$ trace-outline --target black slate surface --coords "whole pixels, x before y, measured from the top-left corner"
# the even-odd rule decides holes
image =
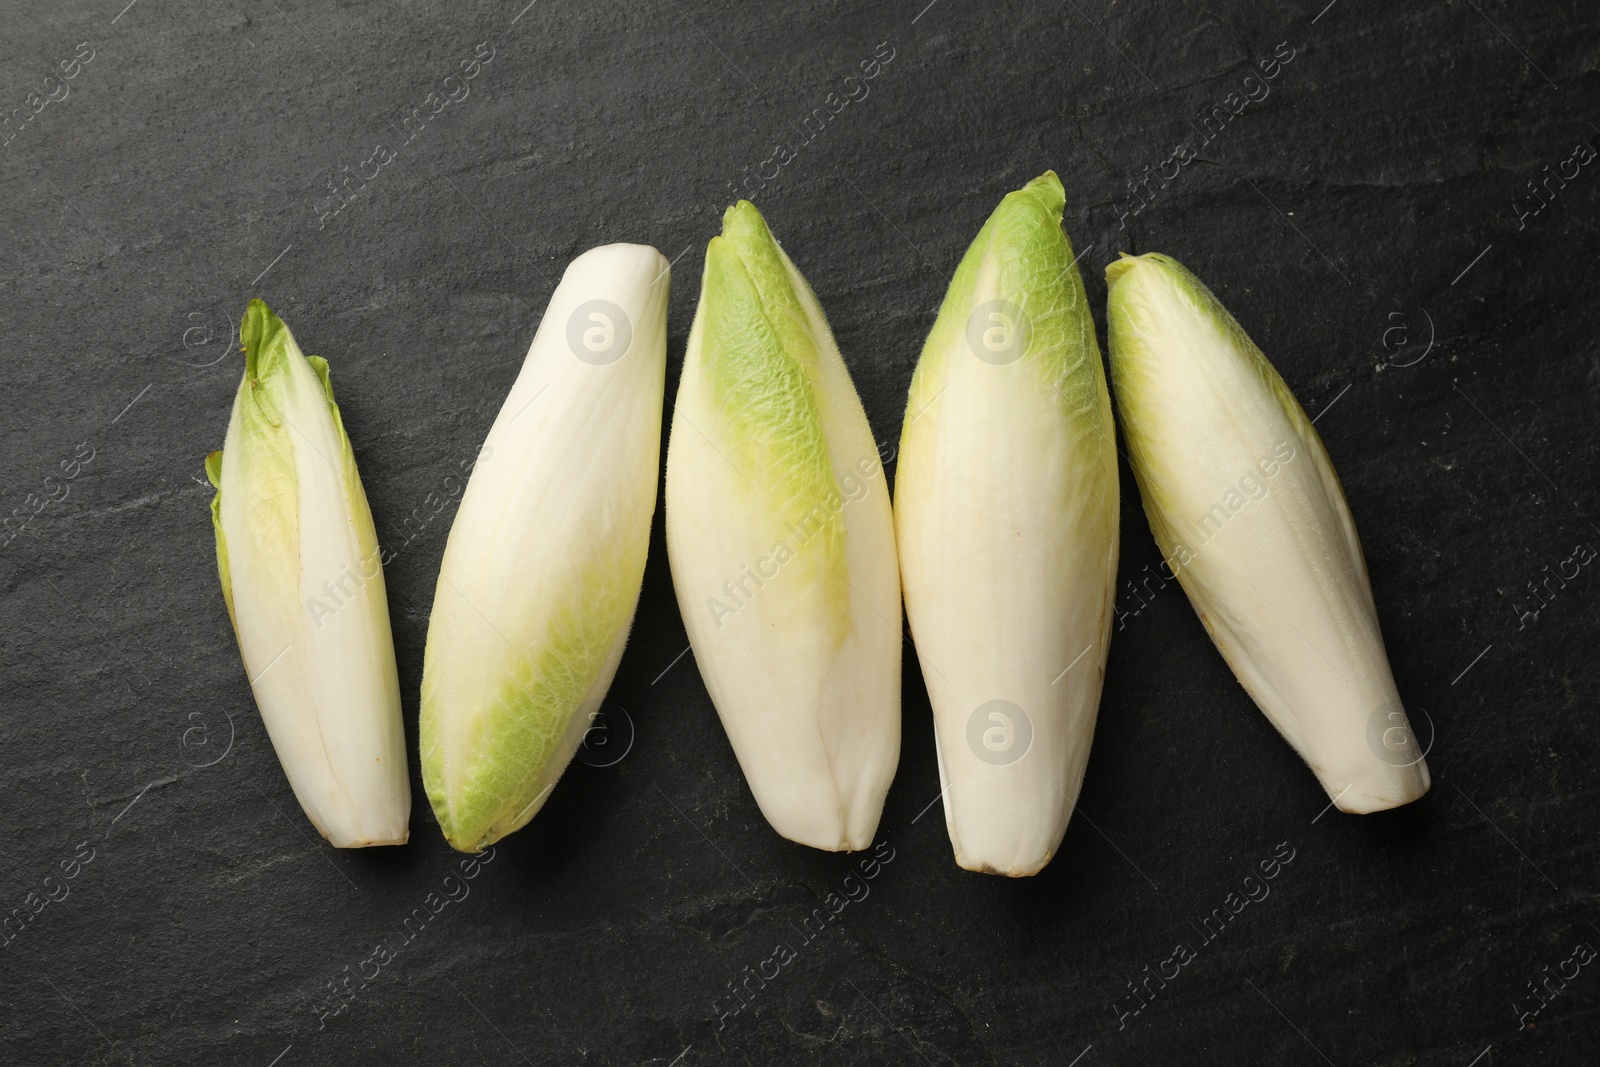
[[[6,2],[0,10],[0,92],[11,117],[0,152],[0,509],[17,527],[66,469],[76,474],[0,551],[0,911],[0,1059],[9,1064],[1192,1064],[1477,1065],[1593,1062],[1600,970],[1574,962],[1600,940],[1595,884],[1596,571],[1532,591],[1597,530],[1597,164],[1568,163],[1580,142],[1600,148],[1600,11],[1583,1],[960,3],[355,3]],[[1358,519],[1401,692],[1434,723],[1432,794],[1404,811],[1341,816],[1233,680],[1176,586],[1139,599],[1125,586],[1088,782],[1059,856],[1038,878],[1013,882],[957,870],[939,816],[929,704],[907,647],[903,750],[871,880],[847,880],[864,861],[787,844],[759,817],[686,648],[657,523],[638,621],[607,708],[636,733],[620,762],[573,766],[537,820],[465,880],[418,791],[409,847],[337,853],[300,814],[255,712],[217,587],[202,457],[220,444],[242,363],[230,331],[249,296],[265,297],[311,350],[328,356],[382,539],[398,550],[387,575],[411,744],[429,601],[454,504],[432,519],[430,499],[483,439],[565,263],[599,242],[646,241],[677,260],[669,326],[669,382],[676,382],[707,239],[743,181],[824,302],[879,439],[894,444],[912,366],[958,257],[999,198],[1049,166],[1068,185],[1068,225],[1097,308],[1115,251],[1167,251],[1211,283],[1318,419]],[[1283,848],[1294,857],[1213,943],[1192,927]],[[1123,578],[1137,581],[1159,558],[1125,471]],[[893,58],[808,142],[797,128],[874,55]],[[1137,1015],[1129,987],[1183,942],[1198,953]],[[782,945],[796,957],[734,1014],[731,990]],[[1199,150],[1169,183],[1132,190],[1186,141]],[[1207,140],[1210,108],[1247,89],[1259,97]],[[832,894],[857,896],[809,940],[802,923]],[[1280,46],[1292,54],[1270,81],[1246,81]],[[445,84],[479,50],[476,77]]]

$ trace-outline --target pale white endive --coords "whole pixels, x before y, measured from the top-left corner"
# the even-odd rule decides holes
[[[725,213],[723,231],[707,248],[702,290],[675,403],[666,474],[666,535],[674,586],[696,661],[759,807],[773,828],[790,840],[828,850],[860,850],[871,844],[899,757],[901,614],[891,512],[879,457],[865,414],[816,297],[751,204],[742,201]]]
[[[616,243],[593,249],[573,260],[552,296],[525,362],[481,449],[450,532],[437,585],[425,651],[420,728],[424,785],[445,837],[457,850],[478,851],[525,825],[543,805],[597,713],[618,667],[639,597],[657,493],[669,264],[654,248]]]
[[[327,362],[303,355],[286,326],[260,300],[252,300],[240,325],[247,366],[232,408],[224,449],[207,457],[206,470],[217,491],[211,504],[221,584],[245,666],[265,726],[298,801],[313,824],[336,848],[400,843],[407,841],[410,795],[398,685],[379,546],[352,450],[333,397]]]
[[[1095,724],[1108,649],[1118,548],[1118,483],[1111,411],[1094,327],[1070,242],[1063,231],[1064,190],[1053,171],[1005,197],[969,248],[954,276],[913,377],[896,473],[895,516],[906,609],[932,707],[947,826],[958,864],[970,870],[1013,876],[1037,874],[1059,847],[1081,787]]]
[[[1330,797],[1345,812],[1367,813],[1406,804],[1427,792],[1431,779],[1391,675],[1356,527],[1334,468],[1315,428],[1278,373],[1213,294],[1177,261],[1154,253],[1121,259],[1108,267],[1110,346],[1119,413],[1144,506],[1161,549],[1223,656],[1259,707],[1314,771]]]

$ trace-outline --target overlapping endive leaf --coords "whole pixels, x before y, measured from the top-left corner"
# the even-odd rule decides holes
[[[286,325],[259,300],[252,300],[240,325],[247,366],[234,403],[224,449],[207,457],[206,471],[216,489],[212,511],[222,589],[263,721],[297,798],[313,823],[337,847],[403,843],[407,839],[410,798],[397,678],[380,555],[371,514],[333,393],[326,360],[303,356]]]
[[[621,659],[641,587],[657,490],[669,265],[655,248],[610,244],[585,253],[570,264],[546,311],[521,371],[478,456],[447,542],[430,623],[424,665],[420,735],[424,783],[445,837],[457,850],[477,851],[526,824],[544,803],[598,711]]]
[[[1119,260],[1108,267],[1110,347],[1121,421],[1147,515],[1159,545],[1217,646],[1258,706],[1308,763],[1338,807],[1349,812],[1372,812],[1407,803],[1426,793],[1431,780],[1390,672],[1356,528],[1337,475],[1318,434],[1279,374],[1214,295],[1178,262],[1153,253]]]
[[[1006,196],[976,237],[956,271],[913,378],[897,468],[895,515],[906,608],[933,708],[947,825],[957,861],[967,869],[1014,876],[1033,875],[1049,862],[1064,835],[1085,771],[1103,681],[1118,551],[1118,489],[1110,403],[1086,295],[1062,222],[1065,194],[1054,172]]]
[[[696,661],[759,806],[774,829],[791,840],[829,850],[858,850],[870,845],[899,755],[900,599],[888,493],[869,425],[817,300],[751,203],[742,202],[725,212],[723,233],[708,245],[702,289],[677,396],[667,466],[667,538],[674,583]]]

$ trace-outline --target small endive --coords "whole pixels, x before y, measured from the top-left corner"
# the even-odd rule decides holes
[[[396,667],[379,548],[369,508],[323,358],[303,355],[286,325],[259,300],[251,300],[240,327],[247,365],[233,405],[223,451],[209,454],[205,469],[216,491],[211,506],[222,589],[258,708],[292,789],[309,819],[336,848],[397,844],[407,841],[410,794]]]
[[[476,852],[526,824],[542,806],[579,745],[614,678],[640,594],[657,492],[669,263],[652,247],[615,243],[590,250],[572,261],[552,296],[517,378],[478,455],[447,541],[429,625],[422,683],[420,741],[424,786],[445,838],[455,849]]]
[[[1162,553],[1225,659],[1256,704],[1309,765],[1341,810],[1363,814],[1406,804],[1427,792],[1431,781],[1390,672],[1355,524],[1329,456],[1305,412],[1264,355],[1212,293],[1190,272],[1169,257],[1152,253],[1108,265],[1110,355],[1121,421],[1144,507]]]
[[[696,661],[759,807],[771,825],[789,840],[827,850],[861,850],[871,844],[898,759],[900,735],[900,594],[888,494],[870,427],[818,302],[753,205],[743,200],[725,213],[722,234],[708,244],[700,299],[689,338],[670,436],[666,478],[666,535],[674,586]]]
[[[1054,172],[1048,172],[1005,197],[974,240],[954,275],[913,377],[901,440],[895,495],[896,526],[907,613],[931,701],[947,825],[957,862],[966,869],[1011,876],[1034,875],[1049,862],[1063,837],[1081,787],[1096,719],[1108,650],[1118,552],[1119,494],[1111,408],[1087,297],[1062,220],[1066,195]]]

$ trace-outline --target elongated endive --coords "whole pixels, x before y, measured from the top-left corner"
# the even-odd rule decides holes
[[[1262,711],[1307,762],[1340,809],[1370,813],[1408,803],[1426,793],[1431,781],[1387,662],[1361,546],[1339,479],[1315,429],[1278,373],[1215,296],[1180,263],[1153,252],[1108,265],[1110,347],[1119,411],[1145,510],[1162,552],[1228,664]]]
[[[479,454],[446,543],[425,650],[420,728],[423,780],[446,841],[461,851],[478,851],[526,824],[543,805],[589,727],[615,675],[639,597],[657,491],[669,264],[653,247],[617,244],[591,249],[570,263],[546,310],[525,362]]]
[[[675,589],[697,663],[760,809],[785,838],[826,850],[860,850],[871,844],[899,755],[900,599],[889,499],[870,427],[818,302],[753,205],[742,201],[725,213],[722,234],[708,244],[701,292],[675,405],[666,474],[666,534]]]
[[[205,467],[214,487],[212,514],[222,589],[259,710],[292,789],[312,824],[337,848],[403,843],[407,840],[410,797],[398,683],[380,555],[373,522],[323,358],[303,355],[286,325],[259,300],[251,300],[240,327],[247,365],[233,405],[224,448],[209,455]]]
[[[1062,227],[1065,193],[1054,172],[1048,172],[1004,198],[977,236],[955,274],[913,377],[901,441],[895,496],[895,515],[906,608],[933,709],[945,813],[957,863],[968,869],[1012,876],[1033,875],[1045,866],[1060,844],[1081,787],[1098,709],[1108,648],[1118,550],[1118,485],[1113,423],[1095,330],[1072,248]]]

